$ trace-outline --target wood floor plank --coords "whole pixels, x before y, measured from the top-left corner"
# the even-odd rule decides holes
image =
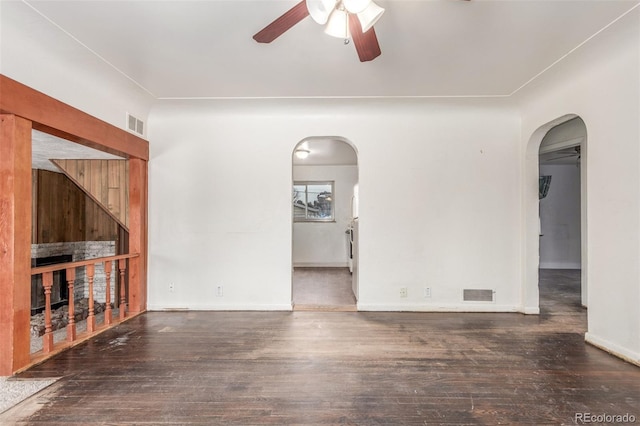
[[[174,424],[275,425],[312,424],[395,425],[440,424],[444,425],[513,424],[546,425],[573,424],[575,413],[631,414],[640,420],[640,369],[584,343],[586,312],[580,305],[575,272],[541,274],[542,315],[536,316],[496,313],[252,312],[154,312],[141,315],[21,374],[22,378],[61,377],[56,385],[29,399],[34,411],[14,409],[0,415],[1,424]]]

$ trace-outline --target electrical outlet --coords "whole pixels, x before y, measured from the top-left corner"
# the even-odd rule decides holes
[[[172,282],[170,282],[168,287],[170,292],[174,292],[175,288],[175,284]]]
[[[405,287],[401,287],[400,290],[400,297],[405,298],[408,296],[408,289]]]
[[[216,290],[217,297],[223,297],[223,286],[219,285]]]
[[[431,296],[431,288],[429,287],[425,287],[424,290],[424,297],[426,298],[430,298]]]

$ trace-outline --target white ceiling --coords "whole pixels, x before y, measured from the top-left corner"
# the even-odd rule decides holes
[[[60,171],[49,159],[122,159],[122,158],[78,144],[33,129],[32,134],[32,168],[37,169],[42,169],[60,173]]]
[[[115,69],[132,80],[156,98],[190,98],[409,97],[472,96],[509,96],[638,4],[637,0],[375,0],[387,10],[375,27],[383,55],[370,62],[360,63],[353,45],[324,34],[321,27],[308,17],[270,44],[259,44],[252,39],[253,35],[298,2],[294,0],[117,0],[22,0],[21,4],[30,7]],[[103,153],[34,132],[34,167],[55,170],[47,158],[105,158]],[[356,164],[355,156],[340,141],[313,141],[315,154],[306,164]],[[20,23],[38,32],[39,21],[26,19]]]
[[[301,165],[320,166],[334,165],[341,166],[352,166],[357,165],[357,154],[350,144],[338,138],[330,138],[312,137],[304,140],[297,145],[296,149],[303,149],[309,151],[309,156],[304,159],[297,158],[294,154],[293,159],[293,166]]]
[[[219,0],[167,1],[27,0],[29,5],[104,60],[158,98],[364,97],[415,96],[503,96],[511,94],[637,4],[639,0],[375,0],[387,10],[375,27],[383,54],[372,62],[359,63],[354,46],[324,34],[321,27],[308,17],[270,44],[260,44],[251,39],[253,35],[295,4],[297,0]]]

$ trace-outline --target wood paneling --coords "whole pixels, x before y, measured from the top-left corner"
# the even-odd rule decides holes
[[[102,205],[122,226],[128,229],[128,198],[129,194],[128,175],[128,162],[124,160],[52,160],[56,166],[98,203]]]
[[[36,239],[33,243],[39,244],[46,243],[84,241],[118,241],[119,234],[118,223],[99,205],[91,198],[86,195],[78,186],[63,174],[39,169],[36,174],[38,183],[37,192],[34,196],[34,203],[36,207],[36,222],[34,223]]]
[[[127,158],[132,157],[148,160],[149,156],[148,142],[143,139],[96,118],[7,77],[0,74],[0,112],[14,114],[32,121],[34,129],[40,130],[80,144]]]
[[[29,363],[30,277],[31,196],[27,195],[31,192],[31,122],[12,115],[0,115],[0,307],[0,375],[8,375]]]

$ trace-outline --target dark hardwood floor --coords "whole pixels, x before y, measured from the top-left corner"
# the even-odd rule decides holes
[[[58,382],[1,416],[0,424],[245,424],[453,425],[549,425],[574,424],[576,413],[632,415],[640,422],[640,369],[584,343],[586,312],[579,305],[579,289],[571,272],[541,273],[542,315],[532,317],[519,314],[316,312],[154,312],[141,315],[20,375],[24,378],[61,377]]]

